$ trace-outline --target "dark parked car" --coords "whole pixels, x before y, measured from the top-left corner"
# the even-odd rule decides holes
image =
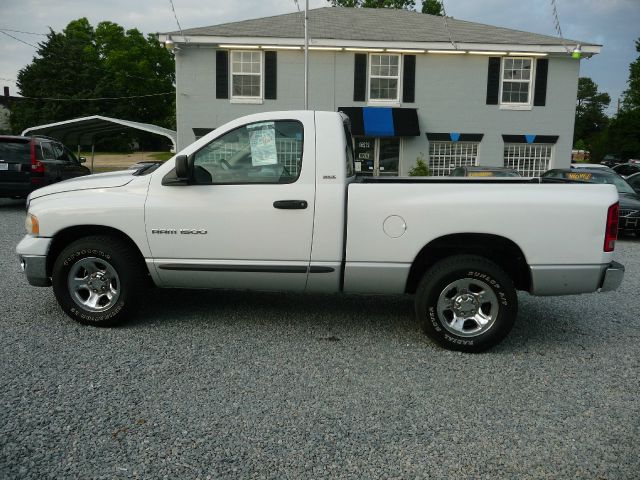
[[[461,166],[452,170],[450,176],[479,177],[521,177],[520,173],[515,170],[505,167],[474,166]]]
[[[624,178],[626,178],[636,173],[640,172],[640,164],[632,163],[626,163],[624,164],[619,164],[611,168],[615,171],[615,172]]]
[[[608,154],[603,157],[603,159],[601,162],[602,165],[605,165],[611,167],[623,163],[627,163],[618,156],[613,154]]]
[[[636,173],[626,178],[627,183],[638,193],[640,194],[640,173]]]
[[[47,137],[35,136],[31,137],[15,136],[0,136],[0,197],[24,198],[32,191],[43,186],[67,179],[90,174],[90,170],[82,165],[84,158],[78,159],[71,151],[58,141]]]
[[[542,173],[541,178],[548,181],[552,181],[606,184],[612,184],[617,188],[619,196],[619,230],[623,232],[640,234],[640,195],[633,189],[631,185],[617,174],[604,171],[601,169],[582,169],[579,171],[568,169],[555,169]]]

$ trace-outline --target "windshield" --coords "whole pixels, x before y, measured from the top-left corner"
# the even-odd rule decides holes
[[[630,193],[632,194],[636,192],[633,189],[625,180],[620,177],[616,175],[609,175],[607,179],[607,183],[613,183],[616,187],[619,193],[623,194],[624,193]]]

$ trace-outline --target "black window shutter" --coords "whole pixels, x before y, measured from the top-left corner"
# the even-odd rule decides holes
[[[229,98],[229,89],[228,60],[229,52],[224,50],[216,50],[216,98],[221,99],[225,99]]]
[[[404,58],[403,81],[403,96],[402,101],[404,102],[411,103],[415,102],[415,77],[416,55],[405,55]]]
[[[538,59],[536,65],[535,85],[534,94],[534,106],[546,106],[547,77],[548,73],[548,59]]]
[[[353,101],[366,101],[367,68],[367,54],[355,54],[354,75],[354,88]]]
[[[487,90],[486,99],[486,105],[497,105],[499,100],[500,78],[501,57],[489,57],[488,62]]]
[[[265,51],[265,99],[271,99],[275,100],[277,97],[277,51]]]

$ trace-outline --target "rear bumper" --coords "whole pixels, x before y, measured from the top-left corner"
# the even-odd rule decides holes
[[[0,197],[25,197],[32,191],[37,187],[31,185],[31,183],[17,182],[0,182]]]
[[[621,264],[617,262],[612,262],[605,270],[600,288],[600,292],[604,292],[616,290],[621,284],[624,277],[625,267]]]
[[[540,265],[531,267],[532,288],[530,293],[534,295],[546,296],[569,295],[594,292],[598,291],[605,292],[617,289],[623,280],[624,274],[624,266],[616,262],[611,262],[610,264],[596,265]]]

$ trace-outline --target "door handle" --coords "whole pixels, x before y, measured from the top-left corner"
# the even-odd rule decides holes
[[[308,205],[307,201],[303,200],[281,200],[277,201],[274,201],[273,206],[278,209],[306,209]]]

